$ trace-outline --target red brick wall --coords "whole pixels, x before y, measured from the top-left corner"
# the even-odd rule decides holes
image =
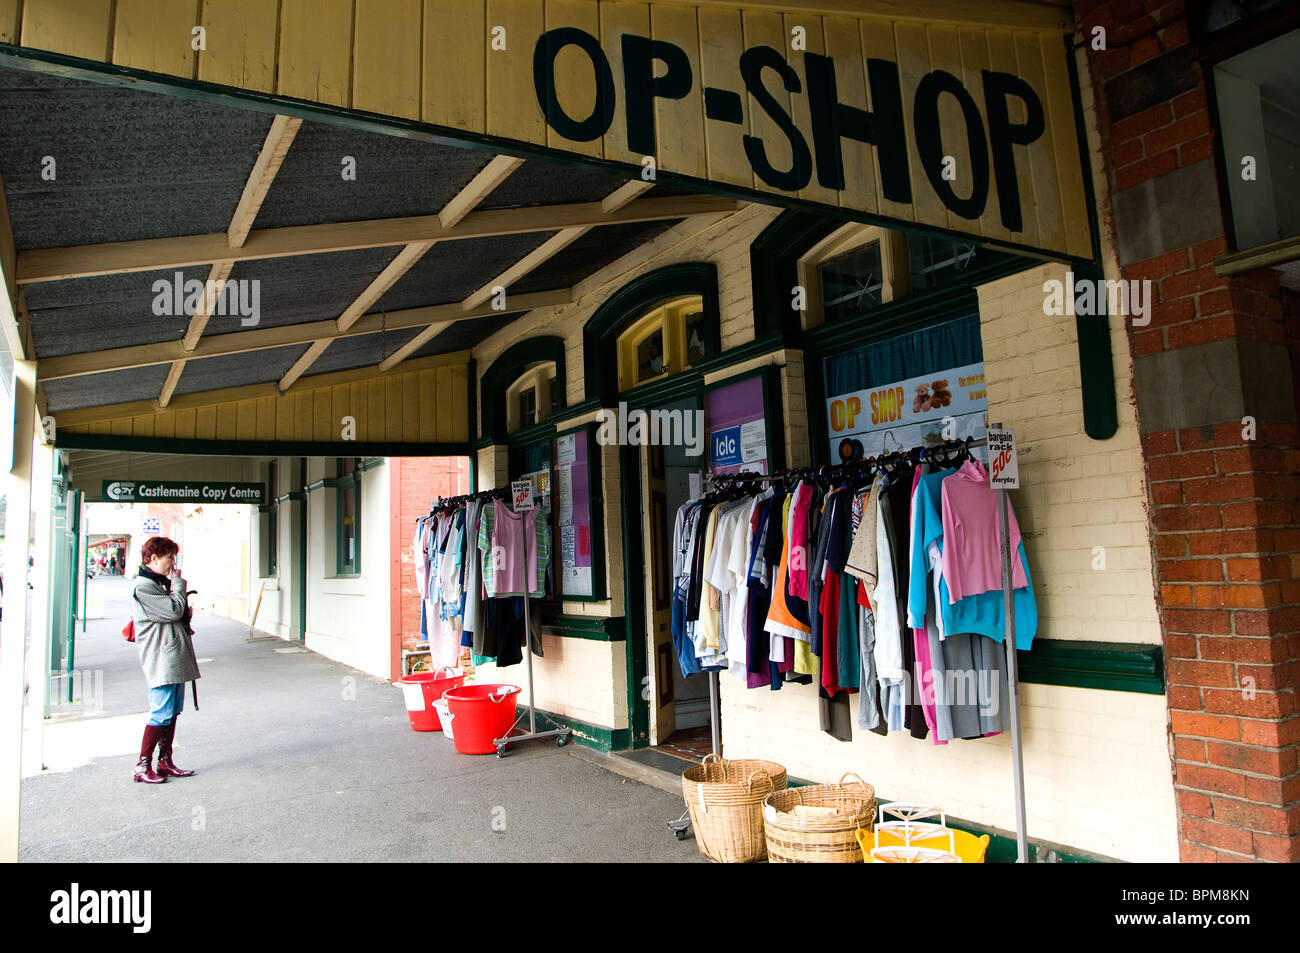
[[[440,457],[436,458],[391,458],[390,463],[398,468],[399,497],[397,501],[399,517],[400,545],[400,635],[403,649],[412,649],[420,640],[420,608],[415,579],[412,546],[416,519],[428,513],[431,500],[438,497],[458,495],[469,492],[469,457]]]
[[[1253,439],[1240,419],[1143,435],[1150,494],[1153,544],[1166,659],[1171,742],[1182,858],[1188,861],[1300,861],[1300,581],[1300,434],[1288,407],[1297,404],[1298,388],[1259,411]],[[1131,0],[1075,3],[1080,36],[1087,38],[1096,24],[1107,28],[1108,50],[1088,52],[1111,191],[1116,193],[1212,156],[1215,148],[1205,82],[1111,124],[1104,84],[1190,42],[1182,0],[1159,6]],[[1232,277],[1217,277],[1211,263],[1228,249],[1226,233],[1122,268],[1126,279],[1151,279],[1155,299],[1148,327],[1128,326],[1134,358],[1229,339],[1282,343],[1290,347],[1293,380],[1297,380],[1296,339],[1300,316],[1294,295],[1283,296],[1278,271],[1262,269]],[[1221,221],[1218,195],[1205,195],[1205,214]]]

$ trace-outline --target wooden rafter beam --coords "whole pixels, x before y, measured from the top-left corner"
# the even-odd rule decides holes
[[[232,248],[239,248],[243,246],[251,230],[253,222],[274,180],[301,125],[302,119],[276,114],[258,157],[251,171],[227,232],[228,245]]]
[[[486,283],[462,301],[462,306],[467,312],[477,308],[494,295],[497,288],[506,288],[535,269],[591,230],[591,225],[564,228],[509,268]],[[613,215],[653,187],[654,183],[633,179],[608,195],[599,203],[607,215]],[[400,364],[446,326],[445,323],[433,323],[379,364],[380,370],[386,372]],[[509,310],[516,309],[508,303]]]
[[[500,155],[493,159],[454,197],[449,201],[439,213],[439,219],[443,227],[449,229],[457,224],[493,190],[522,165],[525,160],[510,156]]]
[[[435,322],[500,316],[500,311],[484,306],[466,314],[460,302],[364,316],[341,334],[334,319],[249,330],[205,337],[199,341],[193,352],[185,352],[179,341],[145,344],[46,358],[38,362],[39,379],[49,380],[170,363],[175,360],[215,357],[299,344],[309,344],[325,338],[346,337],[425,326]],[[568,289],[514,296],[510,301],[512,312],[569,304],[574,298]]]
[[[394,367],[404,361],[412,354],[418,350],[439,333],[454,322],[448,321],[443,321],[430,324],[417,335],[378,364],[378,370],[382,373],[386,373]]]
[[[452,228],[467,215],[495,188],[523,164],[521,160],[506,156],[497,156],[448,202],[438,214],[441,227]],[[338,332],[345,332],[371,308],[393,284],[411,268],[435,244],[432,240],[407,244],[373,282],[354,300],[337,320]],[[328,338],[313,343],[278,382],[280,391],[288,390],[303,375],[328,347],[333,338]]]
[[[258,212],[266,197],[302,122],[299,118],[277,115],[273,120],[262,147],[247,180],[227,231],[228,248],[242,248]],[[182,344],[185,351],[192,352],[205,331],[217,297],[222,291],[235,263],[233,259],[225,258],[212,264],[198,311],[192,316]],[[158,399],[161,407],[167,407],[186,364],[184,359],[173,362]]]
[[[18,253],[17,282],[25,284],[110,274],[194,267],[229,258],[235,261],[283,257],[434,241],[445,241],[544,231],[587,225],[620,224],[735,212],[746,204],[736,200],[703,195],[640,199],[608,214],[599,202],[469,212],[456,226],[445,228],[437,215],[253,230],[240,249],[229,249],[225,233],[34,250]]]
[[[641,180],[631,180],[605,197],[602,201],[602,208],[608,213],[615,211],[629,203],[650,189],[654,187],[655,183]]]

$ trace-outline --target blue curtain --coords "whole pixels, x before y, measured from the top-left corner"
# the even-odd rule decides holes
[[[972,313],[825,358],[825,376],[828,398],[839,395],[965,365],[982,362],[982,350],[978,313]]]

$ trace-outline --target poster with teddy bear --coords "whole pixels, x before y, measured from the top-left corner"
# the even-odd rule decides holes
[[[987,407],[983,363],[978,363],[944,370],[831,397],[827,402],[831,457],[834,462],[845,462],[899,450],[935,445],[949,439],[981,438],[985,436]]]

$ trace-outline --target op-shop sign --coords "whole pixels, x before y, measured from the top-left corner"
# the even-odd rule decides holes
[[[990,486],[995,489],[1018,489],[1020,485],[1018,473],[1018,461],[1014,433],[1009,430],[988,430],[988,443]]]
[[[526,114],[503,120],[536,143],[638,164],[651,158],[656,168],[921,225],[929,225],[1038,250],[1088,257],[1092,247],[1065,46],[1061,31],[1001,30],[860,17],[780,14],[772,10],[677,9],[652,3],[650,22],[641,28],[597,28],[593,20],[630,23],[632,16],[603,1],[583,17],[572,6],[547,2],[544,32],[512,34],[507,51],[489,54],[488,101],[498,78],[495,56],[507,57],[511,71],[527,67],[511,50],[523,38],[537,102],[515,104],[515,110],[540,109],[546,127],[539,136]],[[458,68],[455,57],[444,57],[434,68]],[[793,27],[801,27],[804,41],[797,44]]]
[[[265,486],[259,483],[202,482],[194,481],[120,481],[103,481],[102,495],[106,501],[134,503],[141,502],[178,502],[202,504],[261,504],[265,502]]]

